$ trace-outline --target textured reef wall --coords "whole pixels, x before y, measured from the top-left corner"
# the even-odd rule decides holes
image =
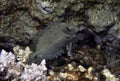
[[[62,80],[66,80],[97,81],[111,81],[106,77],[108,77],[105,72],[112,75],[113,79],[118,80],[114,77],[120,77],[120,39],[120,5],[119,7],[120,1],[118,0],[0,0],[0,50],[6,50],[8,53],[0,53],[0,64],[2,64],[2,60],[1,55],[5,55],[4,59],[5,58],[11,58],[6,55],[7,54],[9,55],[9,52],[12,52],[17,60],[14,59],[14,63],[19,61],[23,63],[30,64],[33,62],[39,64],[40,64],[42,59],[46,59],[46,65],[48,69],[47,72],[49,79],[54,81],[58,79]],[[83,66],[85,70],[84,72],[79,71],[80,75],[78,74],[77,69],[79,69],[79,66]],[[0,75],[1,80],[5,79],[5,77],[1,70]],[[91,71],[93,72],[92,79],[91,77],[87,78]],[[7,68],[7,72],[11,67],[13,71],[13,66],[5,66]],[[12,74],[10,74],[7,79],[13,79]],[[64,68],[70,66],[74,69],[71,70]],[[93,67],[91,68],[95,70],[92,70],[89,71],[89,67]],[[24,48],[30,46],[30,50]],[[75,76],[78,77],[80,78],[75,78]],[[32,66],[37,66],[36,64]],[[62,77],[65,75],[67,77]],[[27,67],[21,66],[25,68]],[[86,71],[88,74],[86,75]],[[5,75],[8,75],[9,73]]]

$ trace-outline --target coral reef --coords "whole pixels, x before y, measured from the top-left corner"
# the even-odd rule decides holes
[[[95,72],[94,73],[95,68],[93,67],[88,67],[87,69],[82,66],[83,65],[78,65],[77,67],[71,63],[62,68],[62,71],[64,69],[63,73],[61,70],[61,72],[57,72],[52,70],[49,71],[50,76],[48,76],[48,80],[51,81],[57,81],[55,80],[59,81],[63,80],[61,81],[100,81],[98,80],[107,81],[119,81],[119,78],[117,78],[112,74],[111,73],[108,69],[103,69],[105,70],[101,71],[102,74],[101,75],[105,76],[105,80],[103,77],[102,80],[100,76],[99,78],[100,74],[101,73]]]
[[[108,69],[104,69],[102,72],[105,77],[106,77],[106,81],[118,81],[120,79],[117,78],[112,74],[111,73]]]
[[[6,79],[11,80],[9,79],[14,80],[15,80],[19,81],[17,80],[24,81],[29,81],[33,80],[34,81],[39,81],[37,80],[42,81],[40,80],[45,81],[47,80],[46,73],[47,69],[45,65],[46,65],[46,61],[45,60],[41,60],[43,61],[39,64],[41,65],[38,65],[33,63],[30,65],[25,64],[19,61],[20,62],[16,62],[17,59],[16,59],[15,55],[10,52],[9,53],[3,50],[2,50],[0,54],[0,79],[3,80],[8,80]]]
[[[13,49],[14,53],[16,56],[18,61],[25,62],[29,61],[28,60],[28,56],[29,58],[30,53],[32,53],[32,52],[29,47],[24,48],[26,49],[22,49],[22,47],[21,47],[17,45],[17,47],[16,45]]]
[[[53,81],[57,80],[59,81],[63,80],[64,81],[68,80],[69,81],[109,81],[114,80],[118,81],[120,77],[120,19],[120,0],[0,0],[0,51],[1,49],[0,58],[0,81],[13,81],[11,80],[20,81],[40,81],[44,80]],[[77,32],[71,32],[78,26]],[[40,63],[38,65],[32,62]],[[41,59],[45,58],[45,60]],[[45,62],[46,59],[46,64]]]
[[[112,12],[111,11],[108,6],[101,5],[97,5],[95,9],[93,9],[93,8],[88,10],[86,13],[89,17],[88,23],[89,21],[90,25],[91,23],[93,27],[94,25],[94,29],[97,33],[98,32],[105,30],[105,27],[108,26],[117,21],[117,17],[115,12],[110,13]]]

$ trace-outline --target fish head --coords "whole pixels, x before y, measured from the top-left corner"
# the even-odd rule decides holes
[[[79,30],[77,26],[72,25],[68,25],[66,26],[65,26],[63,31],[65,34],[67,38],[73,39],[76,35],[76,34]]]

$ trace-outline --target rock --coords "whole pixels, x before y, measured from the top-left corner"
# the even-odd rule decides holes
[[[86,14],[89,16],[89,21],[88,19],[89,25],[90,23],[93,27],[94,25],[94,29],[97,33],[98,32],[105,30],[105,27],[108,26],[113,23],[117,21],[117,17],[115,12],[111,11],[109,7],[106,5],[97,5],[96,8],[90,8],[87,12]]]
[[[37,30],[36,31],[36,26],[37,26],[39,25],[37,21],[33,20],[33,19],[27,11],[22,10],[18,11],[16,9],[14,13],[10,13],[7,15],[1,15],[1,18],[2,22],[0,24],[1,25],[0,32],[0,37],[3,36],[9,36],[14,38],[17,42],[25,44],[28,44],[31,39],[33,35],[34,34],[35,34]]]

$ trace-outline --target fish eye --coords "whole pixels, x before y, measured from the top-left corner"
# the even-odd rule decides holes
[[[70,27],[66,27],[67,31],[71,31],[71,28]]]

